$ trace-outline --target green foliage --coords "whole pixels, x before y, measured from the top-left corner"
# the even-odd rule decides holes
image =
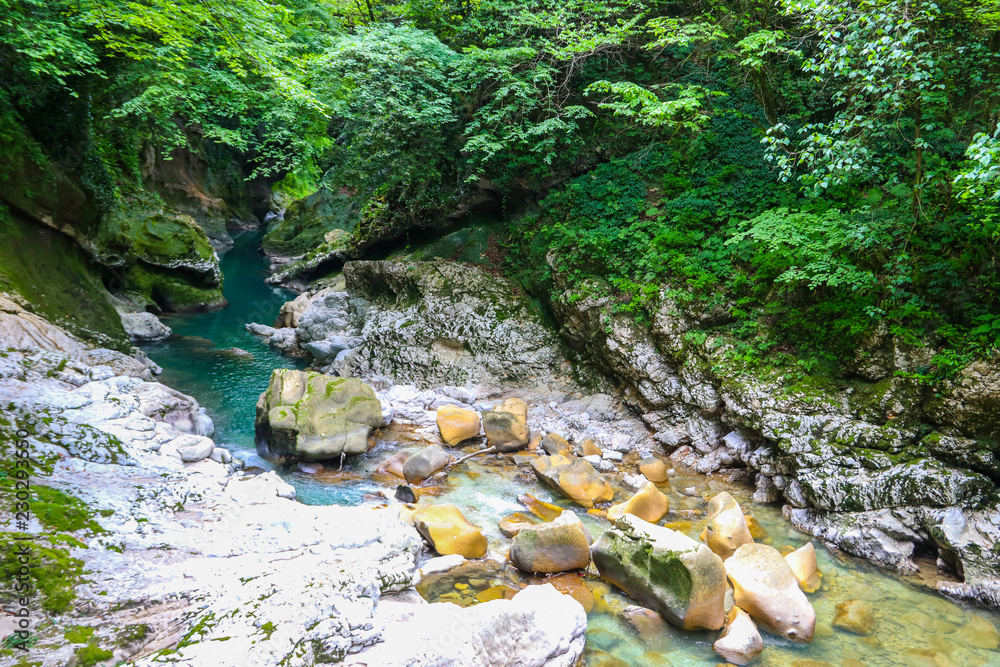
[[[90,643],[83,647],[74,650],[77,660],[77,664],[81,667],[92,667],[97,664],[111,659],[114,654],[112,650],[100,648],[96,643]]]
[[[58,546],[61,542],[57,536],[45,536],[14,533],[1,533],[0,540],[3,556],[0,560],[0,572],[3,576],[3,583],[0,589],[0,599],[6,604],[18,598],[18,592],[14,589],[22,563],[18,561],[17,551],[22,544],[28,544],[31,552],[31,566],[28,578],[36,601],[40,600],[42,609],[53,614],[63,614],[70,610],[76,595],[75,588],[80,582],[83,571],[83,562],[70,556],[67,550]],[[28,538],[19,542],[16,537]],[[82,546],[77,541],[76,546]]]

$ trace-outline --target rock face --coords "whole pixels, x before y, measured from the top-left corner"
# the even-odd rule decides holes
[[[590,541],[589,536],[579,518],[572,512],[565,512],[551,522],[521,528],[512,541],[510,554],[511,562],[521,571],[551,573],[586,568],[590,561]]]
[[[530,437],[530,432],[527,425],[527,405],[520,399],[513,398],[507,400],[495,409],[483,413],[483,422],[488,445],[496,447],[499,452],[512,452],[522,449],[528,444]]]
[[[532,460],[530,464],[537,478],[542,482],[583,506],[590,508],[596,503],[612,500],[615,494],[611,486],[594,468],[591,463],[583,459],[571,460],[559,454]]]
[[[726,590],[726,572],[721,559],[705,546],[678,532],[651,524],[631,515],[625,515],[592,546],[592,558],[601,576],[661,615],[675,626],[685,629],[702,629],[717,630],[723,627],[725,620],[724,601]]]
[[[384,628],[382,638],[384,642],[346,659],[347,667],[379,666],[384,667],[574,667],[583,654],[587,621],[585,609],[570,596],[560,593],[550,584],[526,587],[509,600],[493,600],[465,608],[446,603],[407,605],[382,601],[376,619]]]
[[[704,535],[707,543],[712,550],[724,560],[728,558],[742,545],[753,541],[752,537],[740,506],[728,492],[723,492],[710,499],[708,506],[708,522]]]
[[[657,489],[653,482],[647,482],[631,498],[623,503],[613,505],[608,511],[608,519],[613,522],[617,520],[626,514],[631,514],[651,523],[655,523],[661,520],[668,512],[669,504],[667,497]]]
[[[678,304],[665,287],[648,327],[640,325],[629,315],[615,312],[607,286],[597,281],[575,287],[554,267],[553,311],[569,343],[627,388],[624,394],[674,460],[706,473],[725,468],[746,468],[756,479],[758,502],[782,501],[789,506],[797,527],[857,555],[903,571],[916,571],[911,557],[916,545],[942,550],[965,571],[965,583],[940,585],[946,592],[1000,606],[1000,530],[985,517],[1000,512],[993,490],[1000,471],[992,440],[1000,430],[1000,359],[976,362],[933,390],[901,375],[920,372],[934,352],[886,337],[868,361],[858,361],[856,372],[866,380],[809,378],[791,385],[781,372],[745,368],[730,358],[731,345],[725,333],[711,329],[730,320],[726,307],[698,310],[698,304]],[[685,334],[696,330],[713,332],[696,344]]]
[[[746,665],[763,652],[764,645],[762,637],[748,614],[737,606],[733,606],[728,615],[724,635],[713,644],[713,650],[729,662],[738,665]]]
[[[458,554],[468,558],[479,558],[485,555],[487,550],[487,541],[480,531],[468,521],[458,508],[449,504],[442,504],[418,508],[413,514],[412,518],[416,528],[431,544],[437,553],[444,555]]]
[[[444,450],[440,445],[435,444],[427,447],[406,459],[401,468],[402,476],[411,484],[419,484],[444,468],[451,460],[451,454]]]
[[[795,577],[784,558],[771,546],[753,543],[748,543],[740,547],[725,563],[726,571],[734,590],[734,602],[755,620],[774,632],[796,642],[808,643],[812,640],[816,618],[814,609],[800,589]]]
[[[300,460],[322,460],[334,458],[344,454],[361,454],[367,451],[367,440],[371,429],[382,424],[381,405],[370,387],[355,379],[335,378],[316,373],[287,369],[274,370],[268,388],[257,402],[255,427],[259,453],[263,458],[280,463],[288,463]]]
[[[445,385],[490,384],[517,387],[575,388],[575,381],[564,373],[569,350],[546,325],[539,311],[506,280],[476,267],[442,261],[426,262],[355,261],[344,264],[345,288],[320,292],[300,316],[296,333],[303,347],[319,354],[315,362],[327,372],[357,377],[374,384],[406,383],[424,388]],[[602,384],[595,374],[587,371],[587,383]]]
[[[453,446],[479,435],[481,427],[481,421],[478,413],[474,410],[452,405],[443,405],[437,409],[436,422],[442,438],[446,444]]]

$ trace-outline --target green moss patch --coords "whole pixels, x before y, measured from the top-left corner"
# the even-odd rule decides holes
[[[83,572],[83,562],[70,556],[67,550],[58,546],[59,540],[45,536],[20,533],[2,533],[0,537],[0,549],[3,555],[0,559],[0,604],[11,604],[24,594],[14,590],[20,580],[30,584],[35,601],[40,601],[42,610],[54,614],[63,614],[70,610],[76,597],[76,588],[80,583]],[[24,563],[20,562],[22,546],[28,550],[30,563],[27,574],[23,574]]]

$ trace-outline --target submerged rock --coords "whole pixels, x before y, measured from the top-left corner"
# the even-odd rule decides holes
[[[585,507],[592,508],[597,503],[612,500],[614,496],[614,491],[608,482],[594,469],[593,465],[584,459],[571,460],[559,454],[547,457],[543,456],[531,461],[530,464],[537,478],[544,483]]]
[[[451,454],[438,444],[433,444],[406,459],[402,466],[403,477],[411,484],[419,484],[444,468],[451,460]]]
[[[469,522],[456,506],[449,504],[440,504],[418,508],[411,516],[417,530],[427,539],[438,554],[445,555],[458,554],[468,558],[480,558],[487,553],[487,541],[478,528]]]
[[[836,608],[836,613],[832,623],[834,627],[862,636],[869,636],[875,633],[876,621],[872,604],[861,600],[852,599],[839,603]]]
[[[700,629],[719,630],[725,621],[724,601],[726,590],[726,572],[721,559],[706,546],[678,532],[651,524],[631,515],[625,515],[592,546],[592,558],[601,576],[661,615],[675,626],[689,630]]]
[[[749,614],[752,618],[767,628],[793,641],[805,643],[812,642],[816,618],[814,609],[800,589],[792,570],[777,550],[770,546],[750,542],[740,547],[725,563],[725,568],[734,590],[734,603]]]
[[[487,445],[496,447],[498,452],[512,452],[522,449],[528,444],[530,437],[530,432],[527,425],[527,405],[521,399],[511,398],[493,410],[483,413],[483,424],[487,439]]]
[[[513,564],[521,571],[551,573],[586,568],[590,561],[590,537],[579,518],[572,512],[565,512],[551,522],[522,528],[514,537],[511,548],[510,557]]]
[[[480,416],[476,411],[454,405],[443,405],[437,409],[436,422],[445,443],[452,446],[479,435],[481,424]]]
[[[741,507],[729,493],[723,492],[710,499],[708,506],[708,523],[702,536],[710,548],[724,560],[728,558],[741,546],[753,541]]]
[[[262,394],[257,404],[255,425],[258,454],[268,460],[283,464],[301,460],[322,460],[334,458],[344,454],[361,454],[367,451],[369,432],[382,423],[382,408],[372,388],[357,379],[330,377],[319,373],[285,369],[273,371],[268,389]]]
[[[655,523],[661,520],[668,512],[669,504],[667,497],[657,489],[651,481],[647,483],[628,500],[622,503],[611,506],[608,511],[608,519],[613,522],[620,518],[625,514],[631,514],[651,523]]]
[[[729,662],[738,665],[746,665],[759,655],[763,650],[764,646],[762,638],[753,621],[749,615],[737,606],[733,606],[728,615],[724,635],[713,644],[713,650]]]

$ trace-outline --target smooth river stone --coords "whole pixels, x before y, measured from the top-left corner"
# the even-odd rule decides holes
[[[452,446],[479,435],[481,427],[480,415],[474,410],[464,408],[454,405],[443,405],[436,410],[436,422],[444,442]]]
[[[814,546],[810,541],[802,547],[784,556],[802,590],[807,593],[813,593],[821,587],[821,575],[819,571]]]
[[[457,554],[467,558],[480,558],[487,553],[487,541],[479,529],[468,521],[456,506],[448,504],[421,507],[412,513],[412,521],[417,529],[430,543],[438,554],[443,555]]]
[[[750,616],[737,606],[733,606],[727,616],[727,622],[723,636],[713,644],[713,650],[729,662],[736,665],[746,665],[759,655],[763,650],[764,646],[762,638],[756,626]]]
[[[711,499],[708,504],[708,523],[702,535],[711,550],[724,560],[730,557],[741,546],[753,541],[743,513],[741,507],[729,493],[723,491]]]
[[[547,455],[552,455],[562,453],[566,453],[570,450],[570,445],[566,439],[555,433],[549,433],[541,440],[540,445]]]
[[[587,508],[592,508],[595,503],[608,501],[614,499],[614,491],[604,477],[594,469],[593,465],[584,459],[571,460],[559,454],[533,460],[530,464],[536,476],[540,481]]]
[[[669,478],[666,465],[663,461],[654,457],[649,457],[639,461],[637,465],[639,473],[646,477],[646,479],[656,484],[661,484],[667,482]]]
[[[451,459],[451,454],[438,444],[432,444],[407,459],[402,466],[403,476],[409,484],[419,484],[447,466]]]
[[[733,588],[735,605],[746,611],[753,619],[766,628],[795,642],[810,643],[814,634],[816,616],[813,608],[801,590],[793,572],[779,552],[771,546],[753,543],[748,543],[740,547],[725,563],[725,568]]]
[[[649,481],[627,501],[611,506],[608,511],[607,516],[609,521],[615,522],[625,514],[631,514],[651,523],[657,523],[668,513],[669,503],[667,497],[657,489],[653,482]]]

